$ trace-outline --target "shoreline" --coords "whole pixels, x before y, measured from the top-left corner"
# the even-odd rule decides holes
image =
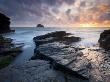
[[[59,39],[53,39],[58,41],[58,43],[56,42],[52,42],[48,43],[48,40],[54,41],[50,39],[52,38],[47,38],[47,42],[43,44],[36,46],[36,48],[34,53],[37,54],[37,57],[34,58],[34,60],[30,60],[19,65],[11,65],[1,70],[0,71],[0,77],[2,74],[4,72],[3,76],[4,78],[8,76],[9,77],[10,77],[9,75],[13,73],[15,76],[13,76],[13,78],[14,80],[16,76],[15,74],[19,74],[19,77],[18,79],[16,78],[19,82],[20,81],[24,79],[28,77],[26,76],[29,75],[25,70],[26,70],[34,75],[32,75],[32,78],[30,75],[31,80],[34,81],[31,79],[36,79],[37,82],[38,78],[33,76],[38,73],[39,74],[38,72],[34,70],[34,69],[38,70],[39,66],[37,67],[35,67],[39,64],[37,62],[40,62],[41,60],[41,65],[42,65],[42,62],[48,62],[49,65],[49,68],[45,70],[48,70],[50,73],[50,70],[57,71],[55,72],[56,74],[59,70],[62,74],[63,72],[63,76],[61,73],[61,77],[64,77],[62,76],[66,77],[62,79],[62,80],[67,79],[68,82],[70,82],[74,81],[74,79],[76,79],[76,77],[72,77],[71,74],[70,75],[64,71],[66,70],[64,66],[62,69],[62,67],[59,63],[66,65],[66,68],[69,64],[68,61],[65,59],[62,61],[58,63],[55,63],[56,61],[52,63],[53,62],[49,62],[50,61],[48,60],[54,61],[53,59],[45,60],[45,58],[48,59],[47,57],[49,57],[48,54],[56,54],[60,54],[64,57],[66,53],[70,54],[68,57],[70,56],[70,60],[73,57],[74,61],[69,60],[70,63],[73,63],[73,65],[75,68],[72,67],[74,71],[75,71],[81,75],[81,76],[87,74],[87,71],[91,71],[92,72],[88,72],[89,76],[89,80],[92,82],[97,82],[97,80],[101,80],[100,81],[105,77],[109,70],[108,71],[109,66],[109,62],[107,62],[109,58],[108,57],[107,53],[104,52],[103,49],[98,48],[98,46],[97,45],[89,48],[82,48],[84,47],[79,48],[72,45],[75,43],[69,45],[65,42],[67,39],[70,44],[72,39],[67,37],[65,38],[64,39],[64,43],[63,45],[61,40],[59,44]],[[44,52],[42,53],[48,56],[46,57],[43,55],[38,55],[38,51],[36,51],[37,50],[40,50],[40,52]],[[18,73],[18,71],[23,71],[23,74],[26,74],[25,76],[21,76],[23,75]],[[62,56],[57,57],[59,55],[56,55],[56,57],[54,55],[53,58],[61,58],[61,57]],[[101,59],[99,58],[105,59],[101,62],[100,60],[94,60],[97,59]],[[32,62],[36,62],[36,64],[33,65],[35,66],[32,66],[30,65],[34,63]],[[41,77],[43,77],[41,74],[40,80],[45,80]],[[53,79],[57,80],[58,78],[58,77],[56,78],[51,78],[53,81]],[[74,54],[74,57],[71,55],[73,52]],[[52,75],[48,73],[47,73],[50,77]],[[63,50],[62,52],[58,52],[61,50]],[[4,81],[5,79],[0,78]],[[39,73],[43,74],[43,72],[41,72]],[[22,77],[23,77],[23,79],[19,79]],[[71,81],[69,79],[71,76]],[[53,51],[50,53],[49,52],[49,51]],[[46,52],[48,49],[48,52],[48,53]],[[16,72],[13,70],[17,70]],[[107,77],[104,79],[107,79],[108,75]],[[64,82],[66,81],[62,81],[60,82]],[[80,81],[78,82],[82,82],[84,81]],[[85,81],[83,82],[87,82],[89,81]],[[108,65],[105,67],[103,66]],[[27,81],[30,79],[25,80]],[[76,81],[78,81],[78,78],[77,80],[75,80]],[[66,46],[64,45],[65,43],[66,45]],[[74,58],[75,57],[77,58],[74,59]],[[93,68],[92,69],[92,70],[89,69]],[[104,72],[106,74],[103,74]],[[67,77],[68,75],[70,77]],[[97,77],[94,76],[97,75]],[[45,77],[48,78],[48,76]],[[74,52],[75,49],[75,54]],[[70,68],[71,70],[71,65]],[[84,67],[86,66],[87,68]],[[100,70],[103,69],[102,71]],[[8,71],[11,70],[10,72]],[[51,49],[53,48],[53,50]],[[46,49],[47,49],[46,51],[45,50]],[[64,52],[65,54],[63,54]],[[89,56],[88,54],[89,52]],[[43,60],[42,58],[43,56]],[[63,59],[59,59],[61,60]],[[99,65],[100,63],[100,67]],[[69,72],[71,73],[73,72]],[[102,74],[100,74],[101,72]],[[76,73],[75,75],[77,75]],[[84,77],[86,77],[85,75]],[[10,80],[9,78],[8,80]],[[56,45],[58,46],[55,46]],[[50,47],[52,48],[49,48]],[[74,51],[71,51],[72,50]],[[94,63],[95,62],[97,63]],[[57,66],[58,65],[58,68]],[[54,69],[55,68],[57,69]],[[32,71],[33,70],[35,71]],[[107,71],[104,71],[105,70]],[[36,73],[33,73],[34,72]]]

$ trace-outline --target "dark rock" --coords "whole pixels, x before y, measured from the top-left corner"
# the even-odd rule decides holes
[[[75,47],[73,48],[71,47],[71,43],[75,42],[80,41],[80,37],[70,36],[72,37],[68,36],[71,34],[64,32],[66,31],[57,31],[55,32],[54,32],[43,35],[35,37],[34,40],[36,44],[37,47],[36,47],[34,51],[35,55],[30,59],[36,60],[34,59],[39,59],[43,60],[50,61],[50,63],[54,68],[55,69],[59,70],[65,73],[67,73],[76,77],[80,79],[88,80],[89,76],[88,69],[88,64],[89,64],[88,60],[84,58],[80,59],[79,58],[83,56],[83,53],[78,52]],[[70,45],[69,45],[66,43],[70,43]],[[75,65],[79,64],[78,65],[78,66]]]
[[[34,39],[44,39],[52,37],[63,37],[67,35],[68,34],[64,31],[57,31],[55,32],[54,32],[43,35],[35,37]]]
[[[37,27],[44,27],[44,25],[40,24],[38,24]]]
[[[110,30],[103,30],[105,31],[101,33],[100,36],[99,40],[98,40],[100,47],[104,48],[106,50],[110,50]]]
[[[9,65],[11,61],[13,61],[16,56],[20,53],[21,53],[22,49],[22,46],[24,45],[20,45],[16,46],[16,45],[12,43],[13,40],[9,38],[6,38],[2,36],[0,36],[0,69],[5,67]]]
[[[65,74],[59,71],[55,70],[52,68],[51,69],[51,64],[47,61],[43,60],[39,60],[39,59],[37,60],[32,60],[19,65],[11,65],[7,67],[4,69],[0,70],[0,82],[87,82],[89,81],[82,80],[73,76],[70,76],[70,74]]]
[[[5,15],[1,13],[0,14],[0,33],[6,33],[11,31],[10,26],[10,18],[9,18]]]
[[[75,49],[76,48],[70,48],[72,47],[65,48],[66,45],[62,43],[56,42],[52,42],[54,43],[49,43],[41,45],[35,49],[35,55],[31,58],[35,60],[35,59],[39,59],[43,60],[50,61],[50,62],[53,66],[55,69],[62,71],[65,73],[68,73],[77,77],[78,78],[82,79],[86,79],[89,78],[88,67],[89,63],[85,58],[79,59],[78,58],[84,55],[83,54],[83,53],[76,52]],[[78,64],[79,67],[75,66]]]
[[[43,35],[35,37],[34,36],[34,40],[37,46],[42,44],[54,42],[59,41],[69,43],[80,41],[82,39],[79,37],[73,37],[75,36],[69,37],[70,34],[65,32],[66,31],[57,31],[55,32],[54,32]]]

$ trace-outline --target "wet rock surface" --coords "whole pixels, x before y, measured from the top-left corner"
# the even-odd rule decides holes
[[[76,76],[78,79],[87,78],[89,79],[89,82],[109,82],[110,78],[110,58],[109,54],[110,52],[105,51],[97,45],[92,47],[84,48],[78,48],[72,44],[74,44],[74,42],[72,42],[68,44],[67,44],[60,40],[61,41],[56,41],[48,42],[41,44],[38,46],[37,43],[37,39],[34,41],[36,42],[36,46],[34,58],[33,56],[32,59],[39,59],[46,60],[50,61],[52,66],[56,69],[59,70],[64,73],[68,73],[73,76]],[[87,79],[86,81],[88,81]]]
[[[84,56],[83,54],[83,56],[88,59],[91,64],[90,75],[90,82],[109,82],[110,80],[110,55],[109,57],[110,52],[104,51],[104,50],[99,48],[98,46],[98,48],[94,47],[94,49],[90,48],[88,48],[84,50],[83,51]]]
[[[0,14],[0,33],[6,33],[11,31],[10,26],[10,18],[5,15],[1,13]]]
[[[35,37],[34,36],[34,41],[37,46],[41,45],[42,44],[50,43],[55,42],[61,42],[69,44],[73,42],[77,42],[81,40],[81,38],[80,37],[70,36],[68,36],[72,34],[68,33],[64,32],[66,31],[58,31],[54,32],[43,35]]]
[[[69,42],[69,44],[61,40],[56,40],[58,41],[45,42],[42,44],[36,45],[35,51],[35,55],[32,58],[32,60],[28,61],[23,64],[17,65],[9,65],[9,66],[5,68],[0,70],[0,82],[110,82],[110,52],[104,50],[97,45],[96,45],[92,47],[82,48],[74,46],[74,42]],[[41,39],[34,39],[35,42],[39,41]],[[41,36],[40,38],[42,38]]]
[[[49,61],[40,60],[38,59],[39,60],[34,60],[28,61],[23,64],[19,65],[11,65],[8,67],[4,69],[0,70],[0,82],[86,82],[88,81],[84,81],[76,78],[72,76],[69,76],[69,74],[65,74],[59,71],[53,69],[50,64]]]
[[[109,45],[110,39],[110,30],[104,30],[100,35],[99,41],[98,41],[100,45],[100,47],[104,48],[106,50],[110,50],[110,43]]]
[[[109,82],[110,78],[110,58],[109,54],[110,52],[107,52],[105,51],[99,47],[94,47],[86,48],[82,50],[77,52],[77,51],[74,50],[76,49],[70,46],[64,45],[66,44],[56,43],[47,43],[49,44],[45,44],[38,46],[40,47],[35,50],[36,51],[38,52],[34,52],[37,54],[33,57],[35,59],[50,60],[55,67],[62,72],[68,72],[70,70],[72,70],[71,73],[68,73],[71,75],[72,71],[74,71],[81,75],[82,76],[87,77],[85,78],[89,78],[89,82]],[[57,62],[57,63],[62,65],[65,67],[60,66],[54,63]],[[74,74],[71,76],[76,76],[78,74],[74,75]],[[68,68],[69,68],[69,70],[65,69]],[[80,79],[82,78],[80,77],[79,77]]]
[[[78,77],[86,79],[89,78],[89,72],[88,67],[89,69],[90,64],[86,58],[82,57],[83,55],[83,53],[79,51],[77,51],[77,49],[70,46],[68,46],[62,43],[54,42],[52,43],[44,44],[39,46],[35,51],[35,55],[36,54],[32,59],[37,59],[35,58],[40,59],[47,60],[51,61],[52,65],[56,66],[54,67],[60,70],[64,70],[66,72],[70,72],[71,70],[71,74],[73,71],[73,75],[78,76]],[[64,67],[62,67],[58,66],[60,65]]]
[[[89,70],[86,68],[89,68],[90,64],[86,58],[81,58],[83,54],[84,53],[81,53],[79,48],[74,48],[76,47],[71,46],[72,43],[80,41],[80,38],[78,37],[73,36],[71,37],[67,36],[71,34],[69,34],[64,31],[58,31],[50,33],[49,33],[45,35],[39,36],[34,38],[34,40],[36,44],[35,55],[31,58],[34,59],[38,59],[47,60],[51,62],[52,66],[54,66],[54,68],[63,71],[61,72],[65,72],[69,73],[69,74],[74,76],[79,79],[83,79],[83,80],[87,81],[89,77],[89,72],[88,74]],[[39,43],[40,40],[43,43]]]
[[[22,52],[22,46],[24,45],[19,44],[21,45],[16,45],[12,42],[13,40],[9,38],[6,38],[2,36],[0,36],[0,69],[6,67],[9,63],[10,65],[10,63],[18,54]]]

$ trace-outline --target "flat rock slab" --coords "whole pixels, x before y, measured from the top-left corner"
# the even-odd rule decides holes
[[[50,65],[47,61],[39,60],[35,61],[37,60],[33,60],[31,61],[30,61],[20,65],[16,65],[10,66],[4,69],[0,70],[0,82],[51,82],[51,80],[54,80],[62,82],[65,80],[63,76],[63,74],[58,73],[51,69],[50,66]],[[58,74],[60,75],[58,79]]]
[[[64,31],[57,31],[55,32],[54,32],[43,35],[35,37],[34,39],[35,45],[36,43],[35,56],[31,58],[34,59],[39,59],[46,60],[50,61],[50,62],[54,67],[54,68],[73,75],[80,79],[83,79],[88,80],[89,77],[88,68],[90,65],[87,59],[83,57],[84,58],[80,57],[84,54],[78,51],[80,51],[79,49],[72,46],[72,48],[70,45],[81,40],[81,39],[82,38],[78,37],[71,35],[73,34],[67,33]]]
[[[66,75],[62,73],[59,71],[53,70],[51,67],[51,66],[48,61],[40,60],[32,60],[30,61],[23,63],[25,64],[15,65],[11,65],[1,70],[0,71],[0,82],[86,82],[88,81],[84,81],[76,78],[72,76]]]
[[[77,42],[81,40],[81,38],[80,37],[76,37],[69,33],[67,33],[64,31],[54,31],[56,32],[47,33],[47,34],[35,37],[33,39],[36,45],[37,46],[48,43],[57,42],[62,42],[68,44],[75,42]],[[71,36],[70,37],[70,35],[71,35]]]
[[[60,68],[65,70],[65,71],[67,70],[71,72],[73,72],[73,74],[80,77],[81,78],[83,78],[88,79],[89,77],[89,67],[91,66],[87,58],[83,57],[83,53],[79,51],[77,51],[77,49],[68,45],[66,45],[62,43],[56,42],[52,42],[54,43],[49,43],[41,45],[37,48],[35,50],[35,55],[36,53],[35,57],[32,58],[35,58],[49,60],[54,64],[59,67],[58,69]]]

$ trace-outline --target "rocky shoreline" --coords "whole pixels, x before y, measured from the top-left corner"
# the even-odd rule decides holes
[[[74,44],[81,40],[81,38],[80,37],[76,37],[73,35],[64,31],[58,31],[54,32],[39,36],[37,36],[34,38],[33,39],[35,43],[36,47],[34,51],[34,56],[28,61],[23,64],[19,65],[9,65],[9,66],[5,68],[0,70],[0,78],[1,82],[8,82],[6,81],[13,82],[54,82],[109,82],[110,78],[110,63],[109,48],[108,51],[103,49],[106,49],[103,47],[99,47],[103,43],[100,43],[102,36],[102,34],[100,38],[99,45],[94,46],[92,47],[84,48],[76,47]],[[105,36],[104,39],[106,40]]]
[[[81,38],[76,39],[76,37],[70,37],[68,38],[69,34],[65,32],[63,32],[62,31],[60,35],[59,33],[61,32],[57,32],[53,32],[45,35],[39,36],[34,38],[34,40],[36,44],[35,54],[34,57],[32,57],[33,60],[38,59],[49,61],[54,68],[55,69],[62,71],[60,72],[71,74],[69,75],[75,76],[81,80],[82,79],[86,81],[93,82],[109,82],[110,76],[110,72],[108,72],[109,68],[110,68],[109,59],[110,59],[108,53],[109,55],[109,52],[105,50],[98,46],[96,46],[88,48],[78,48],[74,46],[73,47],[74,42],[80,41]],[[62,38],[66,36],[68,39],[62,39]],[[57,33],[58,35],[60,36],[55,36],[56,34]],[[100,41],[99,44],[101,47]],[[101,36],[100,38],[102,38]],[[105,44],[104,42],[103,44]],[[108,45],[107,43],[106,45]],[[57,38],[59,39],[56,39]],[[108,66],[105,66],[106,65]],[[109,75],[106,75],[107,74]]]
[[[0,69],[4,69],[3,68],[8,66],[15,58],[18,54],[22,52],[22,48],[23,44],[17,44],[13,43],[13,39],[9,38],[7,38],[3,37],[3,34],[6,33],[14,32],[16,30],[11,30],[10,26],[11,20],[10,22],[10,18],[5,15],[1,13],[0,14]]]
[[[76,59],[82,55],[81,51],[80,53],[79,50],[83,50],[80,48],[76,48],[70,45],[72,44],[72,43],[80,41],[81,39],[80,37],[76,37],[71,35],[72,34],[67,33],[64,31],[57,31],[55,32],[49,33],[45,35],[35,37],[34,40],[36,44],[35,55],[35,56],[30,59],[38,59],[50,61],[51,64],[55,69],[60,70],[65,73],[67,73],[76,77],[77,78],[79,78],[81,80],[86,80],[84,81],[88,80],[89,76],[88,74],[88,70],[86,70],[86,67],[88,67],[89,67],[89,63],[88,63],[84,65],[85,67],[81,67],[83,68],[80,67],[78,70],[75,66],[74,68],[74,62],[78,60]],[[87,71],[86,74],[83,72]],[[83,64],[85,63],[84,61]]]
[[[18,54],[22,52],[22,47],[23,45],[22,44],[16,45],[12,42],[13,40],[9,38],[6,38],[2,36],[0,36],[0,69],[1,69],[9,65],[14,59]]]

